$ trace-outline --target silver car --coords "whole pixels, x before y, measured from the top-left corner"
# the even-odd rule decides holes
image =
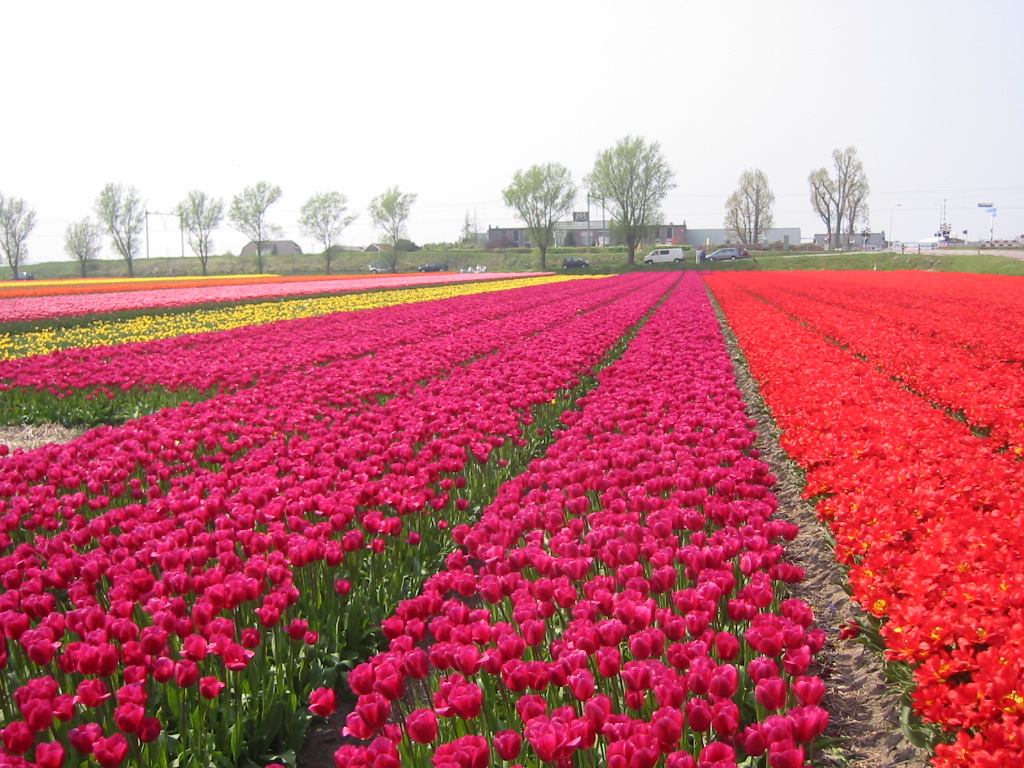
[[[749,252],[740,247],[724,247],[710,253],[705,256],[705,261],[730,260],[734,260],[740,258],[750,258]]]

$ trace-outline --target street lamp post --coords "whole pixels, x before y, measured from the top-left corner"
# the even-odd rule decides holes
[[[890,219],[890,225],[888,233],[889,237],[888,236],[889,242],[893,242],[896,240],[893,236],[893,220],[895,207],[900,207],[903,205],[901,203],[897,203],[891,208]]]

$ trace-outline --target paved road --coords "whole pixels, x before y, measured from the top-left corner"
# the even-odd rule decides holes
[[[977,255],[981,253],[996,255],[1000,255],[1020,260],[1024,260],[1024,250],[1002,249],[986,249],[982,251],[978,249],[959,249],[941,248],[934,251],[954,255]]]

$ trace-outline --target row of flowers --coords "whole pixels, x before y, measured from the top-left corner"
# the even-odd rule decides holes
[[[612,768],[734,768],[738,765],[803,768],[829,717],[820,704],[825,684],[808,671],[825,638],[806,603],[787,596],[787,584],[803,580],[802,570],[785,561],[783,541],[795,537],[795,526],[775,518],[774,478],[761,460],[720,330],[699,278],[690,273],[649,320],[619,360],[598,375],[599,385],[563,416],[554,444],[523,473],[504,484],[477,524],[456,526],[453,536],[462,548],[382,625],[390,646],[351,672],[347,683],[357,699],[343,732],[354,740],[334,755],[339,768],[435,765],[440,768],[504,765],[605,766]],[[337,704],[333,690],[321,687],[310,697],[310,711],[328,716]]]
[[[1012,308],[1018,304],[1022,281],[1016,277],[938,273],[868,273],[848,277],[845,273],[828,273],[812,276],[773,272],[752,288],[754,294],[866,359],[928,400],[953,411],[1000,445],[1006,445],[1018,455],[1024,454],[1024,351],[1019,321]]]
[[[198,286],[159,288],[127,291],[117,288],[97,294],[67,293],[5,298],[0,303],[0,323],[6,323],[145,309],[180,307],[203,303],[234,302],[333,293],[344,291],[352,292],[503,279],[523,276],[515,273],[468,273],[418,274],[368,276],[351,279],[335,278],[275,279],[271,281],[224,284],[220,281],[209,281]]]
[[[1012,765],[1024,758],[1024,633],[1021,628],[1024,565],[1019,556],[1024,540],[1018,517],[1024,507],[1024,477],[1019,459],[992,442],[974,437],[969,427],[900,385],[867,361],[757,297],[764,276],[718,275],[707,278],[782,430],[782,445],[807,472],[807,496],[818,499],[818,513],[834,531],[838,559],[847,565],[855,599],[879,620],[889,659],[911,665],[914,678],[913,703],[918,714],[944,731],[932,762],[939,767]],[[887,313],[898,319],[903,308],[893,302]],[[803,287],[812,292],[816,276],[806,275]],[[945,280],[938,275],[918,280]]]
[[[42,766],[91,758],[105,768],[130,760],[135,765],[227,765],[295,744],[305,728],[299,699],[318,685],[331,685],[350,653],[363,651],[386,612],[444,561],[450,527],[471,521],[498,482],[538,449],[554,420],[604,355],[668,289],[673,277],[637,275],[564,285],[562,302],[545,286],[521,289],[545,298],[507,318],[501,309],[508,296],[468,297],[444,302],[451,329],[447,337],[418,336],[415,312],[387,358],[360,357],[365,372],[309,342],[305,347],[316,369],[298,368],[247,389],[159,413],[118,427],[96,429],[67,445],[14,453],[0,460],[0,669],[3,748],[12,762],[27,754]],[[407,307],[378,310],[382,320],[409,311]],[[291,344],[288,323],[280,323],[279,344]]]
[[[0,281],[0,298],[8,298],[28,296],[57,296],[61,295],[149,290],[157,288],[182,288],[203,286],[212,284],[231,285],[327,280],[361,279],[365,275],[302,276],[289,277],[270,274],[252,275],[237,274],[237,275],[184,276],[118,278],[75,278],[69,279]]]
[[[341,312],[361,310],[504,290],[530,285],[576,279],[564,277],[515,278],[438,286],[390,290],[242,304],[211,309],[148,314],[139,317],[119,318],[115,315],[72,327],[30,329],[0,336],[0,361],[44,354],[63,349],[108,346],[219,331]],[[194,303],[203,303],[202,293],[193,294]]]

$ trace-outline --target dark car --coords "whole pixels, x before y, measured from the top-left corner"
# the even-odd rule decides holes
[[[589,267],[589,262],[581,257],[565,257],[562,262],[562,268],[578,268]]]
[[[375,274],[380,273],[388,273],[396,271],[390,264],[384,262],[374,262],[369,264],[368,268],[370,272]]]
[[[19,272],[16,279],[23,280],[35,280],[35,276],[32,272],[27,272],[21,271],[23,272]]]
[[[418,272],[439,272],[448,271],[448,265],[445,263],[430,263],[418,267]]]
[[[730,260],[734,260],[740,258],[750,258],[749,252],[740,247],[724,247],[710,253],[705,256],[705,261]]]

